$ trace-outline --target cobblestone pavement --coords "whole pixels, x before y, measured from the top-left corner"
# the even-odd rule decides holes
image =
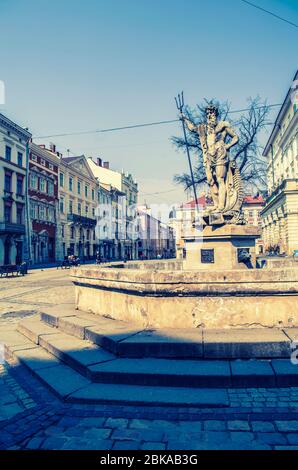
[[[0,366],[0,449],[63,449],[134,450],[139,449],[152,450],[251,449],[289,449],[298,450],[298,388],[258,389],[229,389],[230,407],[213,409],[160,408],[107,405],[74,405],[62,403],[40,382],[23,367],[4,364]],[[34,313],[43,305],[56,304],[64,305],[73,303],[73,291],[68,278],[69,271],[51,269],[42,271],[35,271],[24,278],[0,279],[0,327],[5,328],[6,323],[17,322],[20,317]]]

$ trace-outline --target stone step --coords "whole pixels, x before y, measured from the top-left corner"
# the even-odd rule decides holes
[[[18,349],[20,346],[7,346],[6,357],[13,359],[19,363],[24,365],[52,391],[60,398],[67,402],[73,403],[96,404],[138,405],[151,406],[173,406],[199,408],[225,407],[229,406],[229,399],[226,389],[207,389],[189,388],[157,387],[117,384],[93,384],[85,377],[70,367],[62,363],[54,356],[43,349],[43,348],[33,343],[31,349]]]
[[[168,358],[244,359],[261,358],[289,358],[291,353],[291,337],[297,329],[290,329],[284,330],[280,329],[250,328],[214,330],[196,329],[176,329],[140,330],[135,326],[124,322],[70,309],[61,313],[54,310],[41,314],[41,318],[46,324],[55,326],[66,333],[82,339],[87,339],[121,357],[136,358],[145,357]]]

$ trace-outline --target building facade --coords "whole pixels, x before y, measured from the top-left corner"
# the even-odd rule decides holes
[[[263,238],[266,251],[274,251],[281,254],[292,255],[293,251],[298,249],[298,94],[293,92],[293,85],[289,90],[283,103],[276,119],[270,136],[266,145],[263,153],[267,160],[267,171],[268,197],[261,214],[262,220]],[[293,81],[293,83],[297,82],[298,78],[298,70]]]
[[[137,243],[138,251],[137,255],[139,259],[150,259],[161,258],[166,259],[175,257],[175,242],[174,229],[156,218],[152,216],[150,207],[146,206],[139,206],[137,209],[137,217],[138,221],[137,225],[138,229],[138,239]]]
[[[19,264],[23,261],[28,261],[30,257],[30,248],[27,243],[29,230],[28,221],[28,156],[29,142],[31,138],[31,134],[27,131],[0,113],[0,223],[0,265]]]
[[[261,195],[255,196],[246,196],[243,201],[243,205],[242,208],[246,222],[247,224],[257,226],[262,234],[262,224],[261,213],[265,205],[265,201]],[[256,239],[256,254],[262,255],[265,250],[263,236],[261,235],[260,239]]]
[[[88,164],[93,174],[98,180],[102,186],[109,187],[113,194],[111,198],[112,208],[111,215],[113,219],[112,224],[114,242],[114,246],[112,250],[114,254],[114,259],[137,259],[138,254],[137,233],[137,215],[138,185],[132,175],[123,171],[119,172],[109,169],[109,162],[104,162],[99,157],[96,162],[92,158],[88,158]]]
[[[95,258],[98,247],[95,230],[96,222],[96,208],[98,204],[99,186],[98,182],[91,171],[86,159],[84,155],[76,157],[68,157],[60,158],[59,167],[59,221],[61,234],[60,239],[60,247],[58,259],[62,259],[66,256],[72,255],[76,255],[83,261]]]
[[[50,263],[56,260],[57,251],[59,247],[58,202],[58,175],[59,159],[57,155],[41,146],[31,143],[29,155],[29,186],[28,190],[30,210],[30,231],[31,259],[33,264],[44,263]]]

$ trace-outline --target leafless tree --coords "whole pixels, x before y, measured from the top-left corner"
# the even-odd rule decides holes
[[[234,113],[230,111],[230,106],[228,102],[219,102],[215,100],[211,100],[199,105],[194,110],[187,106],[184,112],[188,119],[196,125],[205,119],[204,110],[207,104],[214,104],[218,106],[219,112],[219,119],[227,120],[236,128],[239,140],[231,152],[231,158],[235,160],[239,168],[246,188],[254,188],[258,191],[263,191],[266,187],[266,163],[265,159],[262,155],[262,148],[259,143],[259,136],[262,130],[266,128],[269,123],[268,118],[269,108],[266,102],[261,101],[259,97],[248,99],[248,103],[247,110],[238,114],[239,119],[232,119]],[[192,153],[195,183],[197,186],[206,183],[206,177],[203,162],[202,150],[197,132],[187,130],[187,138],[189,147]],[[191,179],[188,173],[174,175],[174,182],[183,186],[186,191],[191,189]],[[172,137],[172,141],[178,150],[186,151],[186,143],[183,137]]]

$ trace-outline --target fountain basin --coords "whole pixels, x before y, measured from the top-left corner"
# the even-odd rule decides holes
[[[136,269],[135,262],[131,265],[118,263],[116,267],[112,265],[103,267],[76,268],[72,270],[71,277],[75,287],[76,305],[78,309],[121,320],[132,322],[144,328],[217,328],[298,327],[298,269],[294,267],[266,269],[207,271],[155,269],[153,262],[150,270],[150,263],[140,263],[140,269]]]

